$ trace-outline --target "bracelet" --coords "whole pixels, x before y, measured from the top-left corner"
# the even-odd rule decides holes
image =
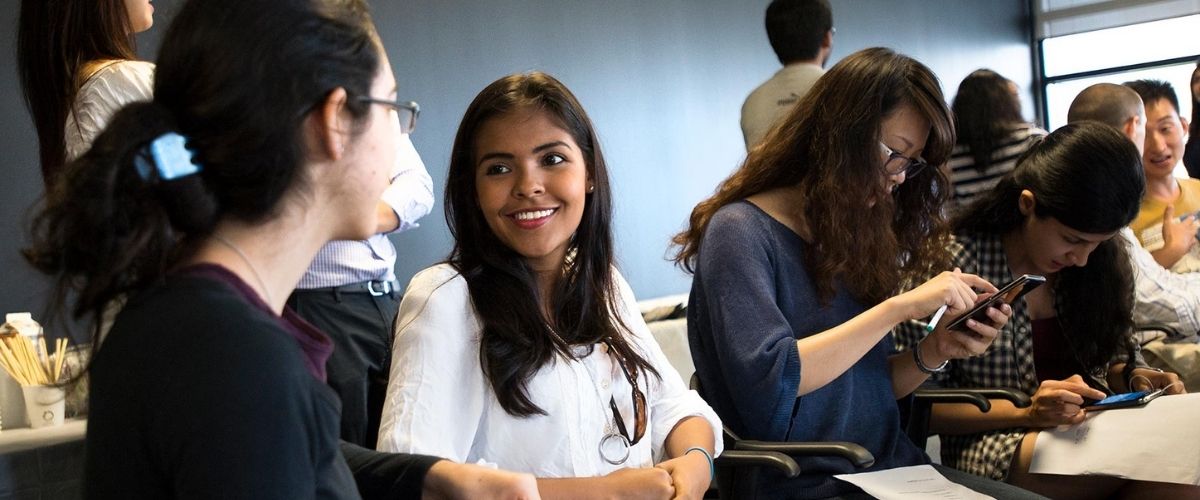
[[[924,363],[920,352],[920,343],[917,343],[912,349],[914,361],[919,370],[923,373],[929,375],[942,372],[947,368],[949,361],[948,359],[936,367],[930,368]]]
[[[693,451],[698,451],[702,453],[707,460],[710,467],[710,484],[715,478],[715,472],[714,461],[712,456],[708,450],[702,447],[692,447],[685,450],[684,455],[685,455]]]

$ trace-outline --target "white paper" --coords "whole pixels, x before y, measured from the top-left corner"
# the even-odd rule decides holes
[[[1200,393],[1159,397],[1143,407],[1107,410],[1090,414],[1084,422],[1074,426],[1064,426],[1038,433],[1030,470],[1035,473],[1076,475],[1081,474],[1098,474],[1138,480],[1200,485]]]
[[[979,493],[966,487],[950,481],[930,465],[918,465],[863,473],[834,475],[835,478],[854,484],[869,494],[882,500],[901,499],[907,500],[920,499],[977,500],[995,499],[990,496]]]

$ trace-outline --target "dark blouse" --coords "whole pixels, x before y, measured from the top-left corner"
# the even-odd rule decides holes
[[[1200,137],[1195,136],[1200,134],[1193,134],[1186,143],[1183,158],[1183,162],[1190,177],[1200,179]]]
[[[90,368],[91,391],[86,450],[85,489],[88,498],[358,498],[363,495],[395,498],[418,498],[425,472],[438,460],[432,457],[383,454],[338,442],[340,401],[322,381],[324,361],[332,348],[324,335],[289,312],[282,318],[273,314],[245,283],[223,268],[211,265],[189,267],[167,278],[164,283],[132,298],[120,313]]]
[[[1062,329],[1057,317],[1031,320],[1034,354],[1034,365],[1039,383],[1048,380],[1064,380],[1074,375],[1083,375],[1088,373],[1073,354],[1073,349],[1068,342]]]

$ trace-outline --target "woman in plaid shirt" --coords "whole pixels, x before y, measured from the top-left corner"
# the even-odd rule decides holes
[[[1169,386],[1168,393],[1183,392],[1178,376],[1145,368],[1131,339],[1133,277],[1124,245],[1113,237],[1137,214],[1145,183],[1136,147],[1112,127],[1085,122],[1061,127],[1023,156],[1014,170],[952,223],[956,237],[949,245],[955,266],[995,283],[1005,283],[1022,274],[1045,275],[1048,286],[1039,287],[1013,306],[1013,316],[984,355],[953,361],[933,379],[945,386],[970,388],[993,387],[1015,388],[1032,395],[1032,406],[1018,409],[1006,401],[995,401],[988,414],[962,405],[935,405],[932,431],[943,433],[943,461],[956,468],[1009,483],[1055,498],[1104,498],[1161,492],[1168,499],[1198,494],[1194,487],[1131,481],[1113,477],[1046,476],[1028,473],[1038,430],[1083,421],[1085,400],[1101,399],[1112,393]],[[924,325],[908,321],[896,329],[897,345],[909,349],[925,336]]]

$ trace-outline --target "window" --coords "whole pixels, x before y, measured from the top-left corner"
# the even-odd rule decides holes
[[[1042,118],[1050,131],[1065,124],[1067,111],[1073,98],[1087,86],[1100,82],[1119,83],[1139,79],[1155,79],[1169,81],[1175,89],[1180,102],[1180,115],[1190,119],[1191,105],[1190,79],[1200,53],[1200,17],[1196,1],[1170,0],[1036,0],[1035,33],[1039,41],[1042,85]]]
[[[1057,80],[1046,84],[1044,89],[1045,105],[1045,124],[1052,130],[1066,124],[1069,106],[1077,94],[1090,85],[1103,82],[1118,83],[1141,79],[1154,79],[1170,82],[1176,91],[1180,106],[1180,115],[1190,120],[1192,104],[1189,84],[1195,65],[1194,58],[1185,62],[1144,68],[1133,70],[1119,70],[1098,75],[1067,80]]]

